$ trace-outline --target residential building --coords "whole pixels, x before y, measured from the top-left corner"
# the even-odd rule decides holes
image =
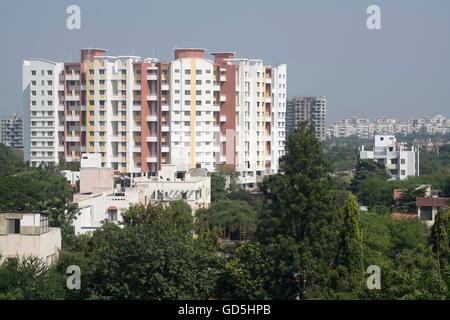
[[[410,150],[407,149],[404,144],[397,143],[394,135],[375,135],[374,150],[370,151],[365,150],[365,146],[361,146],[359,155],[360,159],[372,159],[385,166],[392,178],[398,180],[404,180],[408,177],[413,176],[419,176],[419,164],[420,166],[419,150],[414,147]]]
[[[313,123],[315,129],[317,138],[322,141],[326,139],[326,127],[325,129],[326,119],[327,101],[326,97],[320,96],[322,97],[293,97],[289,99],[287,103],[286,120],[286,129],[288,135],[296,129],[301,122]]]
[[[189,204],[193,213],[200,208],[208,208],[211,201],[211,183],[206,169],[190,169],[188,173],[181,171],[177,171],[177,165],[162,165],[162,169],[158,171],[158,175],[153,177],[140,177],[134,178],[131,187],[114,186],[113,175],[102,175],[105,168],[81,168],[80,186],[91,186],[90,190],[86,188],[74,196],[74,201],[78,206],[80,213],[74,223],[76,235],[94,231],[101,226],[104,221],[119,223],[123,221],[122,213],[132,205],[139,204],[147,205],[161,203],[165,205],[177,200],[183,200]],[[101,179],[93,181],[99,181],[100,185],[93,185],[90,181],[94,175],[100,175]],[[89,175],[82,175],[85,169],[89,169]]]
[[[399,120],[385,117],[375,119],[375,121],[371,121],[368,119],[359,119],[355,117],[339,121],[329,126],[327,130],[327,138],[336,137],[348,137],[354,135],[364,139],[373,139],[374,135],[407,135],[416,133],[423,134],[445,134],[450,132],[450,121],[440,114],[433,117],[426,117],[409,120],[405,123],[400,122]]]
[[[49,265],[56,263],[61,247],[61,232],[59,228],[49,228],[48,215],[44,213],[0,213],[0,265],[6,259],[13,259],[34,256],[39,258]]]
[[[177,171],[176,165],[163,165],[161,170],[159,171],[158,176],[150,179],[140,178],[135,179],[133,187],[135,187],[139,195],[139,202],[145,205],[159,203],[167,204],[173,201],[179,200],[183,200],[189,204],[193,213],[197,210],[203,208],[209,208],[211,201],[211,179],[207,174],[206,169],[191,169],[188,173]]]
[[[417,216],[419,220],[425,221],[428,226],[434,225],[436,214],[441,210],[448,210],[450,202],[450,198],[445,198],[432,196],[430,197],[417,197],[416,200]]]
[[[13,114],[12,116],[3,118],[0,119],[0,143],[12,148],[23,148],[24,145],[23,140],[23,119],[17,114]]]
[[[259,60],[237,59],[232,52],[212,52],[212,59],[207,58],[205,49],[183,48],[175,50],[173,62],[162,62],[154,58],[141,59],[135,56],[107,56],[104,49],[82,49],[80,62],[57,63],[36,59],[23,62],[23,76],[24,110],[26,115],[25,146],[25,159],[35,166],[41,163],[80,160],[82,154],[100,154],[102,167],[109,168],[134,177],[145,176],[155,176],[164,164],[175,164],[180,171],[203,167],[211,172],[222,166],[237,172],[241,184],[250,187],[255,186],[259,176],[278,172],[279,157],[284,154],[286,94],[287,87],[286,64],[271,68]]]

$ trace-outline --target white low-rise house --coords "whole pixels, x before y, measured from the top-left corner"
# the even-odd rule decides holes
[[[370,151],[365,150],[364,146],[361,147],[360,152],[360,159],[373,159],[384,165],[392,177],[397,180],[404,180],[409,177],[414,176],[419,176],[420,172],[419,168],[420,162],[420,154],[418,148],[412,147],[409,151],[404,144],[397,143],[394,135],[375,135],[375,143],[374,150]]]
[[[44,213],[0,213],[0,265],[6,259],[12,259],[33,256],[40,258],[49,265],[54,264],[57,260],[61,246],[61,232],[59,228],[49,228],[48,215]]]
[[[186,201],[194,211],[200,208],[208,208],[211,201],[211,182],[206,169],[192,169],[188,172],[177,170],[177,165],[162,165],[157,177],[142,177],[133,179],[132,186],[128,188],[114,187],[114,177],[111,171],[108,175],[105,168],[95,168],[93,164],[88,168],[82,165],[80,186],[82,192],[74,196],[74,202],[78,204],[80,214],[74,223],[75,233],[80,234],[91,232],[101,227],[105,221],[119,223],[123,221],[122,213],[131,206],[137,204],[142,204],[146,205],[160,203],[167,204],[173,201],[180,200]]]
[[[111,189],[111,192],[84,194],[78,194],[74,196],[74,201],[78,204],[79,212],[80,213],[74,223],[75,231],[76,235],[95,231],[96,229],[101,227],[103,222],[109,222],[118,223],[122,221],[122,212],[128,209],[131,205],[139,203],[138,195],[135,189],[124,192],[116,192]]]
[[[134,179],[134,187],[138,190],[140,203],[147,205],[149,203],[167,203],[178,200],[184,200],[190,205],[193,211],[202,208],[208,208],[211,202],[211,181],[205,169],[191,169],[188,173],[177,170],[177,165],[162,165],[157,177],[150,178],[144,178]]]

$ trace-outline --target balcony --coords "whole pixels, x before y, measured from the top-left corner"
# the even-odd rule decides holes
[[[75,122],[79,122],[80,120],[80,116],[78,115],[67,115],[65,118],[65,119],[68,123],[70,121]]]
[[[66,101],[80,101],[80,96],[78,95],[67,95],[65,98]]]
[[[133,90],[137,91],[141,91],[141,85],[139,84],[134,84],[133,89]]]
[[[70,73],[69,73],[65,75],[65,80],[68,81],[79,81],[80,79],[80,74]]]
[[[164,146],[161,148],[161,152],[164,153],[169,153],[170,152],[170,148],[168,146]]]
[[[164,125],[160,128],[162,128],[162,132],[170,132],[170,127],[168,125]]]
[[[140,112],[141,110],[141,105],[133,105],[132,108],[133,111]]]
[[[146,139],[147,142],[158,142],[159,138],[159,137],[155,135],[151,135],[150,137],[149,135]]]
[[[161,86],[161,90],[164,91],[169,91],[169,85],[167,84],[162,84]]]
[[[158,116],[154,115],[150,115],[152,116],[147,116],[146,120],[148,121],[146,122],[158,122]]]
[[[220,96],[220,102],[226,102],[227,100],[226,95],[222,94]]]
[[[126,116],[124,115],[114,115],[111,117],[111,121],[126,121]]]
[[[220,122],[226,122],[227,120],[227,119],[226,115],[220,115]]]
[[[162,111],[170,111],[170,106],[166,104],[161,106]]]
[[[134,125],[132,128],[133,132],[141,132],[142,129],[140,125]]]
[[[220,142],[226,142],[227,141],[226,136],[222,136],[221,134],[220,138]]]
[[[111,139],[112,142],[126,142],[126,136],[112,136]]]
[[[151,94],[146,97],[147,101],[157,101],[157,95],[155,94]]]
[[[150,81],[157,81],[158,79],[158,78],[157,74],[151,74],[147,75],[147,80]]]
[[[220,76],[220,80],[221,82],[225,82],[226,80],[226,74],[221,74]]]
[[[270,77],[266,77],[265,79],[265,83],[267,84],[271,84],[272,83],[272,79]]]
[[[141,146],[133,146],[132,148],[132,152],[135,153],[141,153]]]
[[[66,138],[65,136],[65,141],[68,142],[78,142],[80,141],[80,137],[78,136],[67,136]]]
[[[157,163],[158,161],[157,157],[147,157],[146,159],[147,163]]]

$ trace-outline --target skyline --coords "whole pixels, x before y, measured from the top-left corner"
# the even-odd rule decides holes
[[[446,8],[450,9],[449,1],[437,0],[427,3],[423,0],[377,1],[382,13],[382,30],[369,31],[366,26],[366,9],[373,1],[347,1],[337,4],[332,1],[279,1],[275,3],[267,1],[251,1],[241,4],[234,0],[220,7],[220,15],[214,1],[195,0],[182,2],[172,1],[161,3],[133,0],[124,7],[106,1],[88,2],[17,1],[4,3],[0,16],[0,38],[6,49],[0,52],[0,59],[5,62],[0,82],[0,95],[3,99],[0,108],[0,117],[17,112],[22,114],[21,86],[21,67],[23,59],[40,58],[54,61],[79,60],[79,49],[87,47],[99,47],[108,49],[110,55],[133,55],[171,60],[174,47],[203,47],[209,52],[229,50],[237,52],[237,56],[261,59],[274,66],[283,63],[288,65],[288,96],[326,96],[328,100],[327,123],[354,116],[373,118],[385,116],[406,120],[410,118],[440,114],[449,117],[448,104],[450,97],[448,90],[450,63],[447,58],[450,53],[450,22],[446,17]],[[68,16],[65,11],[70,4],[80,5],[82,12],[81,30],[68,30],[64,24]],[[262,16],[261,22],[249,23],[252,16]]]

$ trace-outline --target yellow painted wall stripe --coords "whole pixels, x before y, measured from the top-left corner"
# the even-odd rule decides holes
[[[192,57],[191,62],[191,69],[190,67],[191,80],[190,91],[191,89],[190,106],[190,152],[191,168],[196,168],[196,59]]]

